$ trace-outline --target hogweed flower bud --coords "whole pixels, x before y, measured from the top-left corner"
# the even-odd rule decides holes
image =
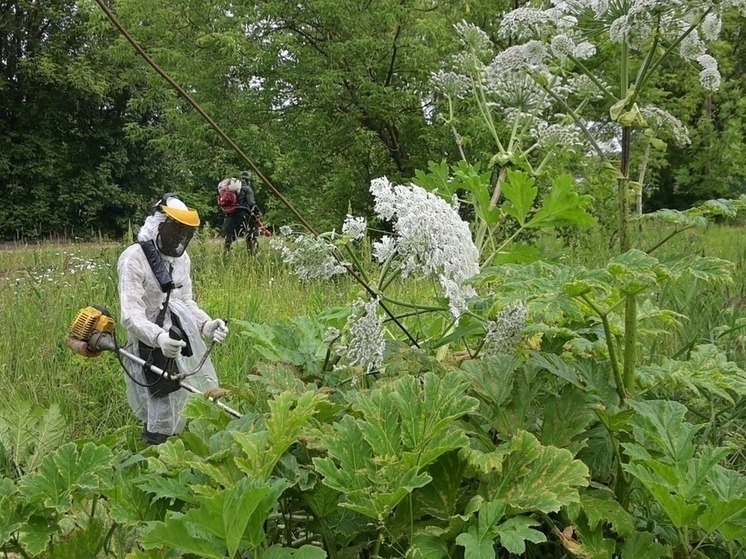
[[[353,305],[353,313],[349,316],[347,321],[348,341],[347,345],[339,348],[338,352],[350,361],[350,365],[359,365],[363,367],[366,373],[380,369],[382,365],[385,346],[383,323],[383,318],[378,316],[377,311],[379,300],[374,298],[368,302],[358,299]]]
[[[367,227],[367,222],[365,218],[353,216],[348,214],[342,226],[342,232],[354,240],[359,240],[364,237]]]
[[[320,279],[327,279],[346,272],[346,267],[334,257],[334,246],[320,238],[306,235],[298,235],[289,246],[278,239],[271,242],[271,247],[280,251],[283,262],[294,268],[294,273],[303,280]]]
[[[495,320],[488,323],[487,328],[487,333],[485,337],[482,354],[483,357],[489,357],[504,354],[510,354],[515,351],[517,346],[520,341],[522,332],[526,325],[527,313],[527,309],[523,303],[516,303],[507,306],[500,312]]]

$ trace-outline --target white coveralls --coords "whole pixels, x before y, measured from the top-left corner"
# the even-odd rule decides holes
[[[176,258],[161,255],[167,268],[172,265],[171,276],[176,287],[172,290],[163,328],[156,325],[155,321],[167,294],[162,291],[140,245],[134,244],[126,249],[119,258],[117,268],[118,272],[121,313],[121,320],[128,333],[127,350],[138,356],[140,342],[157,348],[156,337],[164,330],[168,331],[171,325],[171,313],[178,315],[183,332],[187,336],[192,349],[192,357],[179,356],[175,359],[180,373],[187,373],[195,370],[207,347],[200,334],[202,327],[210,318],[195,302],[192,294],[191,263],[187,252]],[[137,385],[125,374],[128,401],[135,415],[145,424],[148,431],[167,435],[179,434],[186,423],[181,412],[190,393],[183,388],[164,396],[152,398],[147,387]],[[212,362],[208,357],[198,373],[185,379],[187,383],[202,391],[219,386]],[[140,242],[156,238],[158,225],[163,221],[163,215],[156,215],[148,217],[138,236]],[[140,365],[125,357],[124,362],[129,373],[142,384],[148,384]]]

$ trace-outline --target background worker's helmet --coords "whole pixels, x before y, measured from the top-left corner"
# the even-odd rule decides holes
[[[245,170],[240,173],[239,179],[240,178],[242,184],[247,186],[251,186],[251,179],[252,177],[250,171],[246,170]]]
[[[159,201],[154,208],[154,212],[159,212],[165,215],[165,220],[159,225],[156,240],[156,245],[159,251],[167,256],[180,257],[186,249],[200,223],[200,219],[196,210],[189,208],[173,193],[166,193]]]

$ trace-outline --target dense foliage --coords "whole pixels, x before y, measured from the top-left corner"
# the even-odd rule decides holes
[[[469,106],[456,107],[451,124],[458,123],[458,143],[441,118],[440,95],[433,92],[429,76],[460,50],[451,28],[462,19],[482,26],[500,50],[512,43],[497,33],[501,13],[515,4],[463,0],[347,3],[343,10],[335,0],[301,2],[232,2],[229,10],[218,1],[164,2],[153,6],[137,1],[119,0],[110,4],[138,41],[175,80],[185,87],[272,180],[319,227],[338,225],[350,206],[358,213],[370,212],[367,184],[380,175],[404,182],[430,161],[456,162],[462,154],[488,171],[493,153],[489,134]],[[214,224],[219,217],[213,202],[216,182],[245,166],[186,104],[134,53],[92,1],[5,2],[0,28],[2,82],[0,152],[0,239],[122,234],[129,220],[139,221],[147,204],[164,191],[177,189],[187,192],[193,204]],[[740,18],[727,17],[716,49],[722,76],[721,91],[706,96],[683,63],[668,61],[654,80],[661,106],[673,108],[690,130],[691,144],[679,149],[673,142],[649,156],[645,208],[684,207],[711,197],[727,197],[744,192],[740,156],[743,140],[743,55]],[[286,211],[259,186],[259,202],[280,222],[288,220]],[[603,76],[609,54],[587,63]],[[591,104],[591,118],[605,119],[604,110]]]
[[[737,91],[735,46],[746,0],[577,0],[511,4],[492,20],[478,3],[368,2],[354,8],[329,0],[230,5],[174,1],[146,7],[140,2],[121,0],[115,6],[164,65],[248,146],[286,192],[329,230],[316,235],[284,225],[270,243],[277,259],[309,286],[353,276],[360,289],[338,307],[286,320],[232,320],[232,329],[255,359],[230,396],[245,415],[234,420],[204,400],[191,399],[185,411],[189,429],[156,448],[143,448],[125,427],[100,439],[64,443],[64,420],[57,406],[40,409],[21,401],[0,416],[0,539],[2,551],[40,557],[343,559],[348,558],[491,559],[515,556],[589,559],[746,558],[746,464],[743,454],[746,372],[730,346],[745,323],[739,301],[691,334],[686,323],[704,319],[707,294],[725,292],[737,271],[733,262],[705,254],[661,249],[682,233],[746,210],[738,172],[729,155],[740,146]],[[65,12],[92,33],[90,61],[116,61],[127,90],[125,140],[162,154],[152,172],[170,171],[203,207],[211,200],[207,177],[237,168],[235,158],[156,76],[145,72],[99,14],[84,3]],[[591,247],[593,231],[612,253],[568,262],[567,246]],[[704,301],[700,308],[680,305],[681,294]],[[642,213],[675,194],[674,207]],[[44,31],[39,42],[56,52]]]

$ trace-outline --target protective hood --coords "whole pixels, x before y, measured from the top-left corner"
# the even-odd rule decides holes
[[[138,234],[138,241],[154,240],[159,252],[168,257],[179,257],[183,255],[200,222],[199,217],[196,211],[188,208],[184,203],[172,194],[165,194],[154,207],[153,214],[148,217]]]

